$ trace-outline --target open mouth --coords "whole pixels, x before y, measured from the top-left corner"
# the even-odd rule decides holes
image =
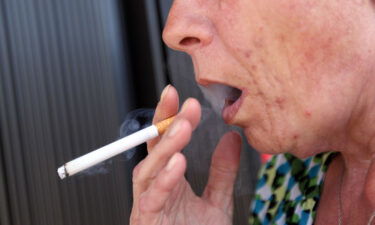
[[[239,89],[235,88],[231,88],[230,93],[229,91],[228,95],[225,100],[224,108],[228,107],[232,105],[237,101],[238,101],[242,94],[242,91]]]
[[[231,123],[236,114],[239,110],[242,103],[242,97],[241,99],[242,93],[243,92],[239,89],[232,87],[231,88],[231,89],[226,98],[225,97],[225,102],[224,107],[222,111],[222,116],[225,122],[226,121],[227,123]]]
[[[225,121],[229,123],[232,119],[238,110],[242,102],[241,97],[243,93],[240,89],[230,86],[222,84],[217,83],[215,84],[211,84],[207,86],[200,86],[201,89],[205,97],[210,103],[213,109],[217,114],[222,116]]]

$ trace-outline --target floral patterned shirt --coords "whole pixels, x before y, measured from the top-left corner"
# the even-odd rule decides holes
[[[260,172],[260,177],[257,184],[255,196],[252,204],[249,222],[253,225],[265,225],[271,224],[282,225],[286,224],[291,225],[309,225],[314,223],[314,221],[323,185],[325,174],[330,163],[336,154],[332,153],[323,153],[303,160],[289,154],[282,154],[274,156],[264,165]]]

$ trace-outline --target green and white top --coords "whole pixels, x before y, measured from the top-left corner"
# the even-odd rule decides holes
[[[260,176],[258,182],[254,199],[252,204],[249,222],[253,225],[265,225],[271,224],[282,225],[286,224],[291,225],[309,225],[314,223],[316,213],[321,193],[326,172],[330,163],[336,154],[332,153],[323,153],[303,160],[289,154],[282,154],[274,156],[264,165],[260,172]]]

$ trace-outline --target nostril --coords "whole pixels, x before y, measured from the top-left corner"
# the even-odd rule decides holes
[[[179,44],[183,46],[189,46],[193,45],[201,43],[199,42],[201,41],[197,38],[193,37],[186,37],[182,39]]]

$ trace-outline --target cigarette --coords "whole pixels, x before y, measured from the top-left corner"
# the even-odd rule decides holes
[[[66,163],[62,166],[57,169],[57,173],[61,179],[71,176],[95,165],[119,154],[120,154],[137,146],[164,133],[173,121],[175,117],[171,117],[141,130],[107,145],[86,154]]]

